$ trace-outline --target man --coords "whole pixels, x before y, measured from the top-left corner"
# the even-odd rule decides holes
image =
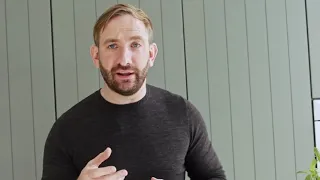
[[[104,87],[96,91],[63,114],[54,124],[47,138],[44,151],[43,170],[42,180],[116,180],[120,179],[135,180],[148,180],[152,179],[179,180],[185,179],[185,170],[192,180],[226,180],[224,171],[216,154],[211,145],[204,122],[198,110],[187,100],[180,96],[147,84],[146,78],[149,68],[153,66],[158,50],[156,45],[153,41],[152,24],[147,15],[141,10],[130,5],[118,4],[108,9],[97,21],[94,27],[94,44],[90,50],[94,65],[99,69],[105,82]]]

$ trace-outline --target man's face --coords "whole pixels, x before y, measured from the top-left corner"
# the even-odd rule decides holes
[[[136,19],[129,15],[124,15],[116,17],[110,21],[100,35],[99,47],[93,46],[91,49],[91,54],[96,67],[100,69],[101,74],[107,86],[112,90],[122,95],[128,96],[137,92],[141,87],[143,85],[150,67],[152,67],[157,53],[157,48],[155,44],[149,44],[149,35],[147,30],[144,25],[140,20]]]

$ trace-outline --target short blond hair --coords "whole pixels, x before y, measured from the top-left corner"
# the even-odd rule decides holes
[[[148,32],[149,36],[149,42],[151,43],[153,40],[153,26],[151,21],[147,14],[142,10],[132,5],[128,4],[120,4],[122,3],[114,5],[106,10],[97,20],[94,26],[93,30],[93,34],[94,42],[96,46],[99,46],[100,33],[102,32],[110,20],[114,18],[115,17],[125,15],[130,15],[139,20],[143,22]]]

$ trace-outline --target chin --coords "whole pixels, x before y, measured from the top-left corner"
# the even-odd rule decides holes
[[[133,82],[121,82],[119,83],[118,84],[118,89],[120,89],[124,91],[129,91],[135,88],[135,83]]]

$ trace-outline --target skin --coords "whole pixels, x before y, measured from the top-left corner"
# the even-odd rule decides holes
[[[128,171],[124,169],[119,170],[117,171],[116,167],[112,166],[102,167],[99,168],[100,165],[111,156],[112,150],[108,147],[106,150],[102,152],[94,158],[88,162],[81,172],[80,175],[77,180],[124,180],[127,175],[128,175]],[[164,180],[162,179],[158,179],[154,177],[151,177],[151,180]]]
[[[149,68],[153,66],[158,50],[155,43],[149,43],[149,35],[147,30],[143,23],[129,15],[124,15],[113,18],[107,25],[100,35],[99,46],[91,45],[90,52],[95,67],[99,69],[103,78],[105,81],[104,86],[101,90],[102,96],[109,102],[117,104],[126,104],[136,102],[143,98],[146,93],[146,78]],[[108,148],[103,152],[102,152],[93,159],[88,162],[81,172],[77,180],[123,180],[129,174],[126,169],[117,170],[115,166],[99,167],[100,164],[108,159],[111,155],[112,149]],[[123,76],[116,74],[120,72],[121,74],[132,73],[130,76]],[[151,180],[158,180],[155,177],[151,177]]]
[[[102,96],[108,101],[117,104],[126,104],[136,102],[143,98],[146,93],[146,78],[149,68],[153,66],[158,51],[156,43],[149,43],[149,34],[143,22],[129,15],[123,15],[114,18],[110,21],[100,35],[99,46],[92,45],[90,52],[93,62],[96,68],[100,69],[101,74],[105,81],[104,86],[101,91]],[[135,73],[127,77],[118,75],[119,71],[121,73]]]

